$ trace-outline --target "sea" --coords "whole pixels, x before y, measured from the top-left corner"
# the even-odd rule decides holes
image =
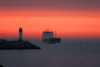
[[[62,39],[60,45],[59,43],[51,44],[47,44],[43,43],[41,39],[26,39],[33,44],[37,45],[38,46],[42,48],[40,50],[36,49],[19,50],[0,50],[0,65],[3,65],[3,67],[100,67],[100,39]]]

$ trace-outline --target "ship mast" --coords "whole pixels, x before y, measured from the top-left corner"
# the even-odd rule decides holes
[[[55,31],[55,39],[56,37],[56,29]]]

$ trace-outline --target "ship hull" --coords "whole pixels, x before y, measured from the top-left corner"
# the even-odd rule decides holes
[[[46,43],[50,43],[49,42],[50,39],[42,39],[42,42]]]
[[[52,38],[43,40],[41,40],[45,43],[50,43],[51,44],[56,43],[60,43],[61,39],[62,38]]]
[[[49,43],[60,43],[61,39],[62,38],[50,38]]]

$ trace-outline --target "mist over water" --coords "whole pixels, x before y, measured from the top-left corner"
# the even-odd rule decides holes
[[[0,50],[0,64],[1,64],[5,67],[100,67],[100,39],[62,39],[60,44],[44,44],[41,39],[26,39],[29,41],[34,44],[35,44],[40,47],[41,47],[41,50],[31,50],[33,49],[29,50]],[[81,40],[81,44],[80,42]]]

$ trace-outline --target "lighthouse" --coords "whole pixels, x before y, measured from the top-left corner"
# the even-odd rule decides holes
[[[22,28],[20,26],[19,33],[19,41],[23,40],[22,39]]]

